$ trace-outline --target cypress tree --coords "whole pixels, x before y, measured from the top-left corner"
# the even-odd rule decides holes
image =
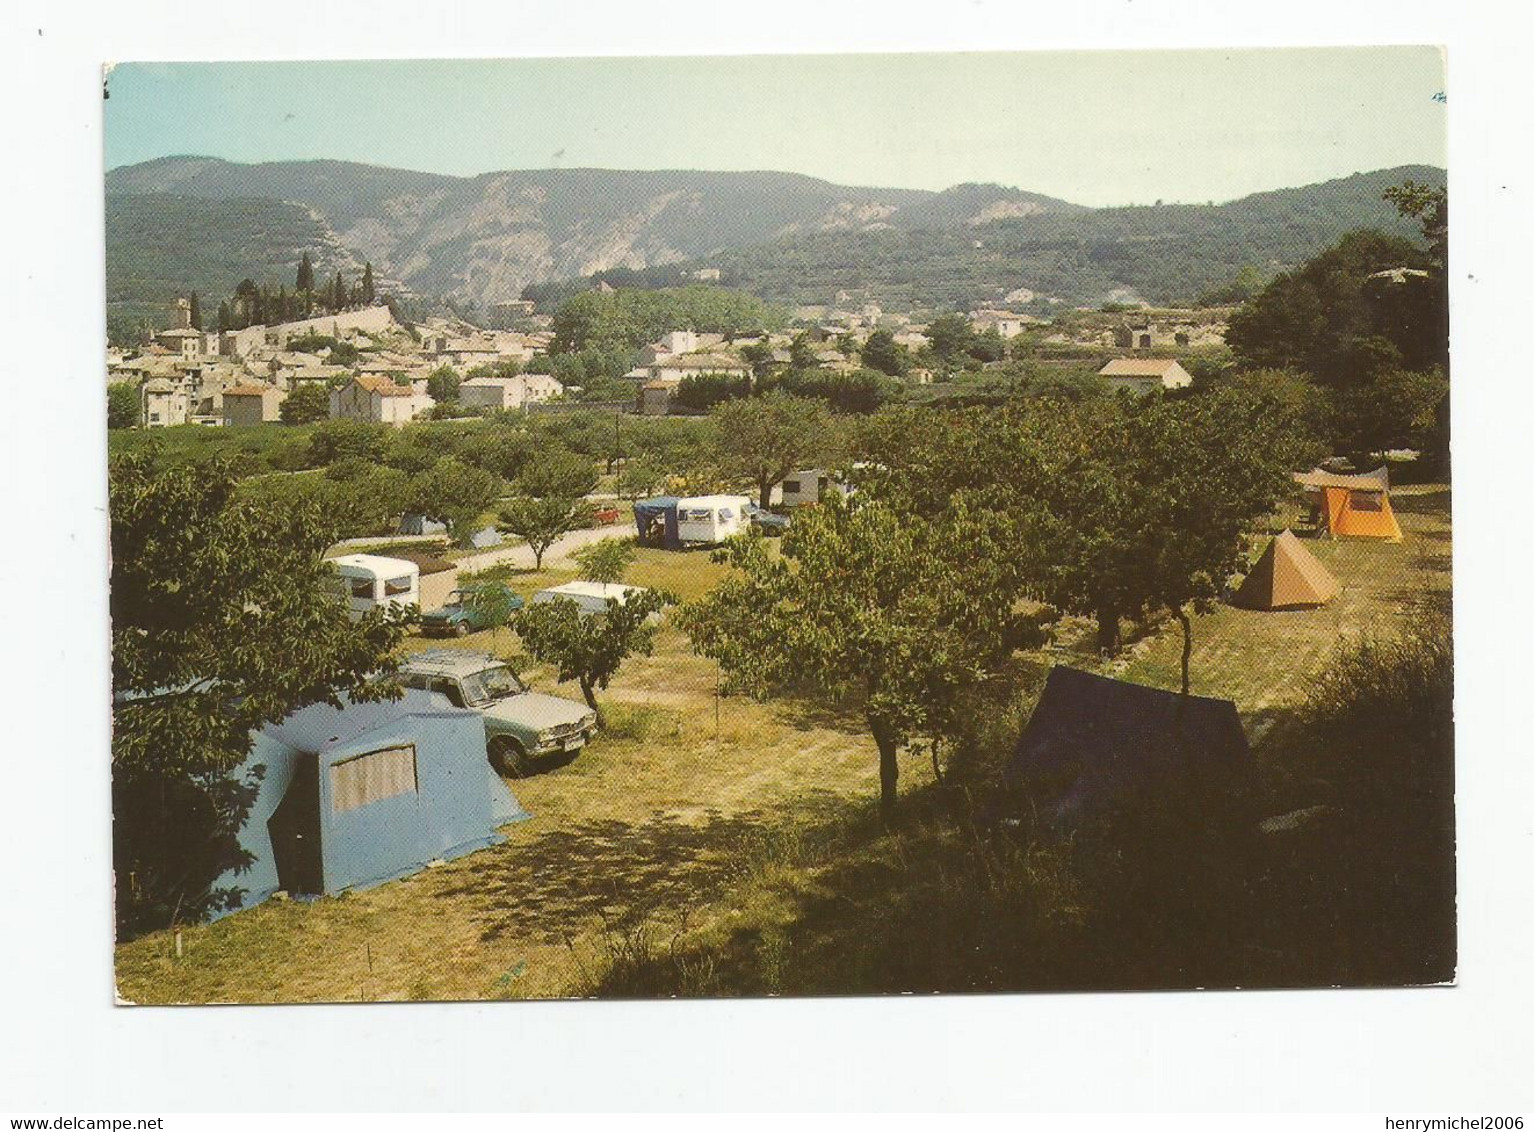
[[[306,250],[303,254],[297,270],[296,283],[296,290],[301,294],[313,291],[314,285],[313,267],[308,254]]]
[[[191,327],[198,330],[202,330],[202,320],[198,296],[196,292],[191,292],[189,296],[189,321]]]
[[[363,273],[361,287],[361,301],[367,305],[372,305],[375,301],[375,285],[371,263],[367,262]]]

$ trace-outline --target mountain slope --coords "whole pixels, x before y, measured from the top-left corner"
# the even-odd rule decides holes
[[[227,298],[241,278],[292,284],[301,253],[309,251],[321,279],[338,269],[353,274],[361,265],[345,250],[322,219],[301,205],[263,198],[241,198],[213,201],[158,192],[142,195],[109,195],[105,201],[106,241],[105,266],[108,316],[165,326],[172,298],[190,291],[198,293],[210,321],[219,300]]]
[[[352,253],[419,293],[465,297],[487,302],[517,297],[527,283],[582,275],[617,266],[638,268],[709,256],[723,250],[802,233],[959,225],[996,216],[1082,212],[1080,206],[1000,186],[963,186],[943,192],[839,186],[807,176],[772,172],[618,171],[588,169],[516,171],[461,178],[330,161],[288,162],[242,165],[209,158],[172,157],[109,171],[105,182],[108,195],[170,194],[213,201],[255,197],[298,203],[320,217]],[[108,243],[119,238],[109,222]]]
[[[1267,276],[1310,257],[1353,228],[1374,227],[1417,239],[1417,228],[1381,198],[1385,189],[1408,179],[1435,186],[1445,183],[1442,169],[1409,165],[1297,188],[1261,193],[1221,205],[1180,205],[1098,209],[1067,213],[1052,212],[954,229],[798,235],[712,257],[708,263],[721,269],[724,281],[778,302],[829,303],[839,291],[859,292],[897,306],[974,306],[1023,288],[1078,304],[1141,298],[1165,305],[1191,302],[1207,289],[1229,281],[1248,265]]]
[[[1385,188],[1408,178],[1441,185],[1443,171],[1419,166],[1377,171],[1314,185],[1259,194],[1225,204],[1093,209],[1003,186],[964,184],[940,192],[841,186],[803,175],[773,172],[624,171],[587,169],[512,171],[464,178],[332,161],[238,164],[210,158],[173,156],[107,173],[108,286],[118,303],[166,303],[176,292],[195,288],[206,297],[227,295],[242,276],[283,283],[305,247],[328,269],[364,261],[416,293],[488,303],[518,297],[528,283],[582,278],[607,269],[675,266],[675,280],[700,267],[719,268],[725,281],[777,302],[828,302],[845,289],[897,306],[974,306],[1022,287],[1072,304],[1143,298],[1159,303],[1186,302],[1251,265],[1267,275],[1312,255],[1352,227],[1369,226],[1416,235],[1380,197]]]

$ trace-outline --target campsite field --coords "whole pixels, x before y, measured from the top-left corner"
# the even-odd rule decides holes
[[[274,901],[211,925],[184,928],[179,959],[171,932],[150,934],[117,948],[118,993],[132,1002],[265,1002],[514,998],[581,995],[597,989],[608,968],[683,935],[718,934],[795,912],[763,907],[762,865],[794,870],[794,853],[773,850],[783,840],[867,813],[877,780],[873,745],[852,719],[717,696],[713,663],[693,656],[679,631],[662,628],[654,656],[629,660],[606,695],[610,728],[571,764],[513,785],[533,819],[505,829],[507,843],[377,888],[308,903]],[[1343,584],[1342,596],[1324,609],[1272,614],[1222,608],[1194,619],[1193,691],[1234,698],[1257,745],[1275,713],[1296,705],[1339,648],[1366,634],[1394,632],[1449,602],[1450,494],[1444,486],[1398,488],[1392,499],[1406,537],[1401,543],[1305,542]],[[641,551],[627,581],[672,589],[686,600],[710,588],[722,571],[702,554]],[[1180,642],[1174,627],[1138,642],[1111,670],[1137,682],[1176,688]],[[505,630],[432,646],[486,648],[514,656],[515,636]],[[510,582],[524,594],[573,576],[564,569],[510,574]],[[908,758],[902,766],[902,791],[921,791],[932,779],[925,761]],[[578,698],[571,687],[555,688],[548,672],[534,667],[523,670],[538,689]],[[1061,659],[1084,659],[1070,640]]]

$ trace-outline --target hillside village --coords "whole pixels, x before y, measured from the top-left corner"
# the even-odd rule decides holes
[[[209,332],[192,325],[192,302],[177,298],[169,325],[148,334],[141,345],[108,349],[107,382],[137,390],[139,427],[164,428],[188,425],[245,427],[295,419],[281,409],[288,396],[306,388],[325,390],[329,417],[398,425],[444,414],[429,389],[431,374],[447,371],[457,380],[452,387],[453,415],[479,414],[560,403],[578,406],[583,389],[570,389],[537,365],[549,359],[552,317],[527,313],[522,331],[481,329],[457,317],[429,316],[419,326],[402,323],[386,303],[283,323]],[[921,363],[929,353],[928,322],[866,302],[855,309],[811,306],[794,309],[789,329],[772,333],[732,335],[675,327],[633,352],[633,366],[622,373],[616,408],[650,416],[687,410],[674,397],[687,379],[732,378],[749,381],[753,371],[750,349],[774,366],[793,363],[795,341],[809,344],[814,367],[849,374],[868,368],[862,353],[872,335],[881,331],[916,364],[901,368],[898,377],[913,387],[944,383],[946,376]],[[1074,311],[1056,322],[1005,309],[978,309],[965,316],[975,335],[996,343],[991,369],[1013,356],[1052,356],[1068,365],[1101,354],[1099,373],[1111,386],[1145,388],[1144,376],[1191,354],[1222,360],[1225,307],[1208,310],[1154,310],[1147,305],[1122,311]],[[1162,386],[1175,389],[1192,379],[1179,364]],[[609,385],[600,398],[611,408],[615,386]]]

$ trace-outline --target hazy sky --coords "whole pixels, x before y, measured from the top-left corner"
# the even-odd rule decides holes
[[[1443,66],[1435,47],[1229,51],[276,63],[122,64],[111,72],[105,112],[107,168],[171,154],[202,154],[246,162],[326,157],[460,175],[518,168],[577,167],[796,171],[847,184],[939,189],[965,181],[994,181],[1091,205],[1216,200],[1406,163],[1445,164]]]

